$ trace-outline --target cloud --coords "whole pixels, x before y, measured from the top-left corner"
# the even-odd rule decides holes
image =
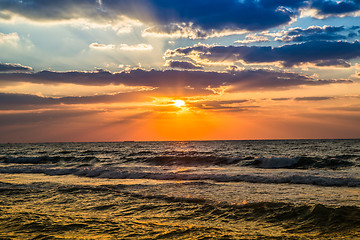
[[[267,8],[269,7],[271,8],[280,6],[289,7],[296,9],[307,5],[309,1],[295,0],[262,0],[258,1],[261,2],[262,6]]]
[[[201,69],[204,67],[197,65],[196,65],[188,61],[182,61],[168,60],[167,62],[166,60],[165,66],[168,66],[172,68],[191,69]]]
[[[152,50],[153,48],[152,46],[148,44],[145,44],[141,43],[143,44],[130,45],[124,44],[120,44],[119,47],[120,50],[133,51],[143,51]]]
[[[161,37],[180,38],[201,39],[206,39],[212,36],[211,35],[211,34],[206,31],[202,30],[203,29],[195,28],[192,24],[182,23],[171,23],[168,25],[164,25],[158,26],[160,25],[150,27],[144,30],[143,35],[144,37],[149,36]]]
[[[332,66],[348,68],[351,67],[351,64],[348,62],[341,59],[334,59],[332,60],[328,60],[320,61],[316,62],[316,66],[321,67],[325,67]]]
[[[228,67],[227,65],[226,71],[228,71],[230,73],[236,73],[236,72],[245,70],[245,68],[234,65],[229,65]]]
[[[7,110],[14,109],[15,105],[17,110],[19,106],[32,105],[43,105],[47,104],[50,105],[55,103],[58,101],[54,98],[46,98],[34,95],[24,94],[18,94],[0,93],[0,109],[3,110]]]
[[[19,1],[9,0],[1,0],[0,5],[0,18],[9,19],[13,14],[37,21],[63,21],[84,19],[89,22],[100,24],[110,24],[115,25],[123,18],[139,21],[149,26],[145,34],[165,35],[175,37],[204,38],[213,37],[217,34],[232,34],[239,30],[256,31],[269,29],[290,23],[300,14],[300,9],[315,9],[318,16],[330,16],[355,13],[360,10],[359,0],[344,0],[340,1],[326,0],[295,1],[273,0],[225,0],[221,1],[217,0],[204,1],[200,0],[175,0],[171,1],[155,0],[124,0],[120,1],[112,0],[97,1],[93,0],[81,0],[77,1],[69,0],[60,1],[26,0]],[[128,27],[119,27],[120,31],[129,32]]]
[[[72,84],[94,86],[116,85],[135,86],[144,86],[156,88],[161,92],[170,94],[176,92],[179,94],[192,90],[193,94],[202,93],[207,89],[223,87],[227,86],[232,88],[233,90],[246,91],[252,90],[281,89],[304,85],[323,85],[335,83],[353,83],[349,80],[317,80],[307,76],[294,73],[290,73],[262,70],[252,70],[229,72],[203,71],[169,70],[162,71],[160,70],[152,70],[148,71],[140,69],[114,73],[102,70],[90,72],[81,72],[79,71],[65,72],[43,71],[35,73],[0,73],[0,82],[25,82],[51,84],[72,83]]]
[[[42,108],[45,106],[57,105],[82,104],[114,103],[122,102],[143,101],[151,101],[147,91],[141,91],[137,92],[121,93],[116,94],[106,95],[80,96],[82,97],[62,97],[58,98],[52,97],[45,97],[29,94],[0,93],[0,109],[2,110],[27,109]]]
[[[142,43],[133,45],[123,44],[118,45],[110,44],[106,45],[106,44],[95,43],[91,43],[89,46],[89,48],[97,50],[113,50],[118,49],[116,50],[133,51],[145,51],[152,50],[153,48],[151,45]]]
[[[89,46],[89,48],[99,50],[111,50],[116,48],[116,45],[112,44],[105,44],[95,43],[91,43]]]
[[[158,25],[163,26],[183,23],[192,24],[196,30],[198,28],[204,31],[209,31],[213,30],[220,31],[228,29],[238,29],[254,31],[267,29],[289,23],[297,15],[297,9],[301,4],[294,3],[293,1],[278,1],[270,3],[269,1],[231,0],[216,1],[186,0],[165,1],[159,0],[124,0],[120,1],[110,0],[103,0],[100,5],[98,1],[90,0],[71,1],[73,0],[57,1],[29,0],[16,1],[10,0],[4,0],[0,2],[0,9],[23,16],[27,18],[39,21],[57,21],[73,19],[87,19],[97,22],[106,22],[117,19],[121,16],[138,20],[149,25]]]
[[[47,22],[82,21],[99,25],[110,26],[119,33],[127,33],[131,31],[129,24],[123,24],[130,20],[134,26],[142,23],[149,27],[143,32],[144,36],[162,36],[176,38],[205,39],[243,33],[247,31],[261,31],[288,24],[295,20],[299,15],[301,10],[315,9],[317,13],[316,17],[323,17],[354,13],[360,10],[358,0],[333,1],[327,0],[298,1],[268,0],[225,0],[221,1],[217,0],[204,1],[200,0],[175,0],[171,1],[155,0],[124,0],[120,1],[112,0],[97,1],[93,0],[85,0],[75,1],[71,0],[59,1],[29,0],[16,1],[10,0],[2,0],[0,4],[0,19],[8,19],[15,16],[30,19],[34,21]],[[329,40],[325,35],[322,40]]]
[[[324,27],[316,26],[312,26],[306,29],[296,28],[292,28],[287,31],[286,30],[281,38],[277,38],[274,40],[285,42],[305,42],[309,41],[330,40],[342,40],[347,39],[347,37],[338,33],[343,31],[345,30],[344,26],[337,27],[331,26],[322,26]]]
[[[244,40],[238,40],[233,43],[247,44],[249,43],[264,42],[269,42],[270,40],[265,36],[263,36],[255,34],[248,34],[245,38]]]
[[[231,29],[230,28],[205,30],[198,26],[194,26],[193,23],[171,23],[167,25],[160,25],[152,26],[144,30],[143,35],[145,37],[149,36],[158,37],[178,38],[201,39],[206,39],[216,37],[220,37],[232,35],[237,34],[242,34],[246,32],[245,30],[237,29],[239,28]]]
[[[270,100],[277,101],[286,101],[290,100],[301,101],[322,101],[335,99],[335,97],[329,97],[327,96],[323,97],[313,96],[311,97],[304,97],[288,98],[273,98]]]
[[[319,14],[324,15],[336,15],[350,13],[355,12],[360,10],[360,5],[358,0],[344,0],[340,1],[328,0],[314,0],[311,5],[313,9],[314,8],[317,9]]]
[[[204,45],[196,45],[189,47],[180,48],[173,50],[169,50],[165,53],[165,57],[174,57],[178,56],[183,57],[187,57],[200,64],[219,63],[233,63],[241,61],[249,64],[260,63],[282,62],[285,67],[290,67],[305,63],[321,63],[325,62],[328,65],[333,62],[337,65],[342,61],[354,59],[360,56],[360,41],[348,42],[314,41],[296,44],[284,45],[279,47],[261,46],[226,46]]]
[[[290,98],[273,98],[270,100],[277,101],[287,101],[292,99]]]
[[[249,102],[249,100],[218,100],[220,101],[214,100],[205,100],[201,101],[198,101],[190,104],[191,108],[192,107],[209,111],[213,111],[234,112],[240,112],[249,110],[253,108],[258,108],[258,106],[249,106],[243,105],[241,104]]]
[[[0,45],[2,44],[6,44],[17,45],[19,43],[20,39],[20,38],[17,33],[10,33],[8,34],[0,33]]]
[[[2,63],[0,61],[0,73],[3,72],[31,72],[33,70],[32,68],[27,66],[23,66],[19,64]]]
[[[321,101],[334,99],[334,97],[299,97],[294,99],[296,101]]]

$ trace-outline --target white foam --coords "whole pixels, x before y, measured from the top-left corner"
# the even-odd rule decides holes
[[[143,179],[166,180],[211,180],[217,182],[241,182],[279,184],[287,183],[292,184],[303,184],[325,186],[335,186],[356,187],[360,187],[360,179],[356,177],[342,176],[336,175],[332,176],[326,175],[318,175],[318,172],[266,172],[248,172],[245,174],[241,174],[227,173],[220,171],[209,173],[200,172],[190,173],[185,172],[181,173],[165,171],[150,171],[150,169],[132,168],[102,167],[73,168],[69,167],[58,167],[54,168],[36,165],[31,166],[6,166],[0,167],[0,173],[43,173],[49,175],[70,175],[70,174],[92,178],[125,179]]]

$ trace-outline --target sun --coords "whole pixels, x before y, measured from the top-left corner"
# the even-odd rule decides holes
[[[185,102],[182,100],[173,100],[174,104],[176,107],[180,107],[185,106]]]

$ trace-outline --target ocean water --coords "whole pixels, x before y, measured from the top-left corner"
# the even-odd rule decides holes
[[[256,141],[125,142],[107,143],[53,143],[31,144],[0,144],[0,239],[360,239],[360,140],[262,140]]]

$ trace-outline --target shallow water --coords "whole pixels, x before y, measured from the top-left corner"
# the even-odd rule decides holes
[[[280,141],[223,141],[201,142],[141,142],[107,143],[9,144],[0,146],[0,238],[37,239],[124,239],[280,239],[355,239],[360,237],[360,140],[284,140]]]

